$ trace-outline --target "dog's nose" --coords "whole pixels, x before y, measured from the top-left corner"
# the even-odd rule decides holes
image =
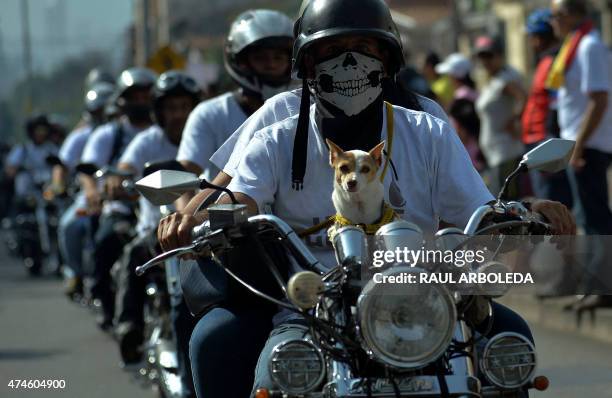
[[[351,180],[347,181],[347,187],[350,189],[354,189],[357,185],[357,181],[355,180]]]

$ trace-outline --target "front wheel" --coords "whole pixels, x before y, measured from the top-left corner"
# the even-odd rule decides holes
[[[40,276],[42,272],[43,260],[41,251],[36,247],[36,242],[29,242],[24,244],[22,251],[23,263],[27,271],[28,275],[33,276]]]
[[[42,272],[42,263],[40,259],[28,257],[24,259],[24,266],[25,266],[29,276],[36,277],[36,276],[40,276]]]

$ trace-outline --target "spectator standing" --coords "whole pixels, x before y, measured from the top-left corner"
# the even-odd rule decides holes
[[[467,98],[460,98],[453,101],[449,113],[451,122],[461,141],[465,147],[469,155],[473,165],[478,172],[483,172],[486,167],[486,161],[479,147],[480,121],[475,109],[474,103]]]
[[[443,62],[437,65],[435,69],[438,74],[447,76],[450,78],[453,89],[453,101],[461,99],[466,99],[474,103],[476,102],[478,95],[475,82],[471,79],[472,64],[469,59],[462,54],[458,53],[452,53]]]
[[[445,75],[441,75],[436,71],[436,67],[440,62],[440,57],[434,52],[430,52],[426,57],[423,65],[422,74],[429,83],[437,101],[445,108],[448,108],[453,98],[454,94],[452,83],[449,77]]]
[[[476,103],[476,107],[481,121],[480,141],[480,147],[489,166],[489,189],[496,194],[502,187],[506,177],[516,168],[524,152],[524,146],[520,139],[520,118],[526,97],[522,87],[520,74],[506,63],[503,46],[499,40],[488,36],[481,36],[475,42],[475,54],[485,70],[488,78],[487,84],[483,87]],[[517,199],[519,195],[519,180],[515,179],[508,188],[507,199]]]
[[[612,285],[603,274],[610,267],[604,267],[607,245],[599,240],[602,235],[612,235],[612,213],[609,206],[607,171],[612,160],[612,113],[609,95],[612,88],[611,56],[590,19],[586,2],[579,0],[553,0],[552,5],[552,25],[557,36],[564,41],[548,76],[547,87],[558,90],[558,102],[559,122],[562,138],[575,140],[576,144],[570,162],[569,174],[579,223],[590,237],[589,257],[586,270],[589,276],[584,287],[591,293],[609,293]],[[612,296],[591,295],[586,297],[577,307],[583,310],[603,305],[612,305]]]
[[[559,129],[557,121],[556,99],[557,91],[546,88],[546,81],[556,55],[559,49],[559,45],[550,22],[552,14],[549,9],[537,9],[527,19],[526,30],[529,36],[529,42],[537,60],[537,64],[526,105],[522,117],[522,140],[528,151],[539,145],[548,138],[559,137]],[[538,171],[530,171],[529,174],[534,195],[539,198],[544,198],[561,202],[570,208],[572,207],[572,197],[566,171],[552,174]]]

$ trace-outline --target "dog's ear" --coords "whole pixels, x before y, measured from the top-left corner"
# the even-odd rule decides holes
[[[385,146],[385,141],[383,141],[380,143],[375,147],[369,151],[369,155],[374,159],[379,167],[381,166],[382,162],[382,152]]]
[[[326,143],[329,149],[330,154],[329,161],[331,166],[333,166],[339,156],[343,154],[344,152],[341,148],[332,141],[330,139],[326,139]]]

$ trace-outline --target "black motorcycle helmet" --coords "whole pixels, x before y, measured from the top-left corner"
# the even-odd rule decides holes
[[[185,73],[175,70],[164,72],[157,80],[153,90],[153,105],[154,113],[157,123],[162,127],[164,127],[164,122],[161,111],[163,104],[165,98],[172,96],[188,96],[192,99],[194,107],[201,100],[201,92],[196,81]]]
[[[46,114],[36,114],[31,116],[26,120],[25,127],[26,132],[29,139],[34,139],[34,133],[37,127],[41,126],[45,126],[50,131],[52,127],[51,122]]]
[[[387,74],[393,76],[404,64],[403,50],[399,33],[393,21],[388,7],[384,0],[311,0],[306,4],[302,4],[303,12],[294,25],[295,44],[293,49],[292,68],[292,78],[304,78],[303,58],[309,47],[321,39],[347,35],[361,35],[370,36],[378,39],[388,47],[390,56]]]
[[[302,2],[302,13],[294,25],[294,33],[295,39],[292,62],[292,77],[303,79],[303,86],[299,117],[294,142],[292,161],[292,186],[294,190],[302,190],[306,167],[307,157],[310,92],[304,69],[304,56],[312,45],[323,39],[349,35],[369,36],[380,40],[389,50],[389,58],[386,67],[388,76],[394,76],[404,64],[403,52],[400,35],[392,18],[388,7],[384,0],[311,0]]]

